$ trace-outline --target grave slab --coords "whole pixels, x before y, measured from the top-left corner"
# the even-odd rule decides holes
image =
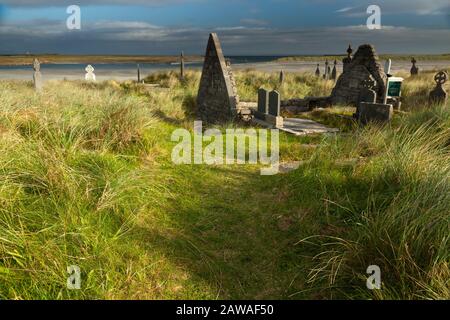
[[[339,132],[339,128],[331,128],[321,124],[312,120],[295,118],[283,118],[283,126],[278,127],[268,122],[255,118],[252,121],[256,124],[266,127],[272,128],[276,128],[282,131],[299,136],[307,135],[312,134],[322,134],[335,133]]]
[[[284,121],[284,126],[280,130],[297,135],[319,134],[334,133],[340,132],[338,128],[331,128],[319,123],[312,120],[307,119],[291,118],[285,118]]]

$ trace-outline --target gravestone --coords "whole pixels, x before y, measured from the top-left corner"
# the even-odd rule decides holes
[[[140,77],[141,79],[140,74],[140,66],[141,65],[137,64],[137,82],[140,83],[141,82]]]
[[[448,81],[449,75],[444,71],[440,71],[435,75],[434,79],[436,83],[436,87],[430,92],[429,99],[429,103],[431,104],[442,105],[446,103],[448,98],[448,95],[444,88],[444,84]]]
[[[211,33],[208,41],[200,84],[197,101],[198,116],[202,120],[209,123],[222,123],[232,120],[236,117],[238,101],[237,91],[233,75],[230,66],[225,60],[217,34]]]
[[[269,94],[269,108],[268,106],[269,111],[267,115],[266,113],[265,120],[266,122],[277,128],[279,128],[283,127],[283,119],[281,116],[281,100],[280,93],[277,91],[271,91]]]
[[[315,73],[316,77],[320,77],[320,66],[318,63],[317,66]]]
[[[391,71],[392,61],[393,60],[389,59],[387,60],[386,60],[385,64],[384,71],[388,76],[391,75]]]
[[[351,46],[350,44],[347,50],[347,57],[343,59],[343,73],[345,73],[348,69],[348,67],[352,61],[352,57],[353,49],[352,50]]]
[[[328,59],[327,61],[326,59],[325,66],[325,72],[323,76],[324,79],[327,80],[329,79],[329,70],[330,70],[328,65],[329,65]]]
[[[184,53],[182,50],[180,57],[180,79],[183,80],[184,80],[184,76],[185,64]]]
[[[376,83],[372,78],[365,80],[362,83],[362,88],[360,94],[359,102],[358,105],[362,102],[376,103],[377,95],[377,94],[374,89],[376,85]]]
[[[257,117],[263,119],[265,114],[268,114],[269,110],[269,93],[266,89],[262,88],[261,87],[258,91],[258,94]]]
[[[337,77],[337,62],[335,59],[334,64],[334,65],[331,75],[331,79],[335,81],[336,81]]]
[[[355,54],[351,62],[347,65],[346,70],[338,79],[331,95],[331,104],[338,104],[358,106],[361,92],[364,88],[364,81],[372,79],[377,83],[373,89],[377,94],[377,101],[382,102],[386,90],[387,76],[379,62],[378,57],[373,46],[369,44],[361,45]]]
[[[402,86],[404,79],[400,77],[389,77],[388,79],[386,93],[386,99],[399,98],[401,97],[401,92]]]
[[[413,57],[411,61],[412,65],[412,67],[410,71],[411,76],[415,76],[419,74],[419,69],[416,65],[417,62],[415,58]]]
[[[96,76],[94,72],[94,69],[92,65],[88,65],[85,69],[86,73],[85,78],[86,81],[96,81]]]
[[[377,93],[372,89],[376,86],[376,82],[372,79],[364,80],[362,83],[363,87],[360,93],[359,101],[356,112],[353,116],[358,119],[360,118],[360,106],[362,102],[369,103],[376,103],[377,99]]]
[[[280,72],[280,79],[279,77],[280,86],[282,86],[284,82],[284,73],[282,69]]]
[[[276,117],[280,116],[281,112],[281,100],[280,95],[278,91],[271,91],[269,94],[269,114]]]
[[[33,66],[34,71],[33,78],[34,87],[36,91],[41,91],[43,86],[42,77],[40,70],[40,63],[38,59],[34,59]]]
[[[393,105],[388,104],[362,102],[359,106],[358,113],[358,120],[360,124],[365,125],[371,122],[379,123],[383,124],[391,121],[393,114]]]

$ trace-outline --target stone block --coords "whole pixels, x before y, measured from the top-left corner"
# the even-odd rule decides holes
[[[371,103],[361,102],[357,111],[358,120],[361,124],[365,125],[371,122],[382,123],[387,123],[391,121],[393,114],[393,106],[389,104]]]

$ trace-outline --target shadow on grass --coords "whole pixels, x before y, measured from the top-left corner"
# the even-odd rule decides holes
[[[367,204],[367,196],[371,187],[371,181],[352,177],[350,168],[334,172],[311,172],[301,169],[288,175],[265,177],[259,175],[259,171],[246,168],[210,167],[199,166],[195,169],[188,167],[180,169],[169,187],[172,197],[165,211],[164,225],[145,224],[135,228],[133,234],[136,241],[145,250],[157,250],[178,266],[189,273],[194,283],[208,283],[201,291],[208,289],[207,298],[234,299],[321,299],[331,297],[327,288],[313,287],[307,284],[308,274],[312,267],[312,257],[320,252],[317,247],[295,245],[299,240],[312,235],[322,234],[339,236],[344,228],[344,221],[349,218],[349,212],[342,207],[329,205],[334,201],[342,202],[344,207],[352,205],[352,212],[363,211]],[[193,295],[192,291],[180,292],[179,298],[194,299],[205,296],[199,293]],[[390,190],[379,198],[380,206],[387,201]],[[387,190],[380,179],[380,190]]]

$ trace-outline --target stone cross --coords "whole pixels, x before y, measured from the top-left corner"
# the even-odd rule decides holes
[[[352,56],[353,50],[351,46],[351,44],[349,44],[349,46],[347,50],[347,57],[343,59],[343,72],[344,74],[347,70],[349,65],[352,61]]]
[[[268,114],[269,108],[269,93],[266,89],[262,88],[261,87],[258,91],[258,103],[257,108],[259,115]]]
[[[42,80],[42,76],[40,70],[40,63],[38,59],[34,59],[33,66],[34,71],[33,78],[34,87],[36,91],[41,91],[43,86]]]
[[[410,71],[411,76],[415,76],[419,74],[419,69],[416,65],[417,62],[415,58],[413,57],[411,61],[412,65],[412,67]]]
[[[183,81],[185,74],[185,66],[184,51],[181,52],[180,61],[180,77]]]
[[[335,59],[334,64],[334,65],[331,75],[331,79],[335,81],[336,81],[337,77],[337,62]]]
[[[449,75],[444,71],[440,71],[435,75],[434,79],[436,83],[436,86],[434,90],[430,92],[429,99],[430,104],[442,105],[445,104],[448,98],[448,95],[444,88],[444,84],[448,81]]]
[[[86,73],[87,72],[85,76],[85,80],[90,81],[96,81],[96,75],[94,73],[94,69],[92,65],[88,65],[85,69]]]
[[[387,59],[389,60],[386,60],[385,64],[384,71],[386,74],[386,75],[390,75],[391,73],[392,60],[391,59]]]
[[[320,77],[320,67],[319,69],[320,65],[318,63],[317,65],[317,69],[316,67],[315,75],[318,77]]]
[[[367,79],[362,81],[361,85],[362,87],[360,92],[359,103],[363,102],[372,103],[376,103],[377,99],[377,94],[375,90],[374,89],[376,86],[376,81],[373,79]]]
[[[280,116],[281,112],[281,102],[280,93],[277,91],[271,91],[269,94],[269,114],[276,117]]]

